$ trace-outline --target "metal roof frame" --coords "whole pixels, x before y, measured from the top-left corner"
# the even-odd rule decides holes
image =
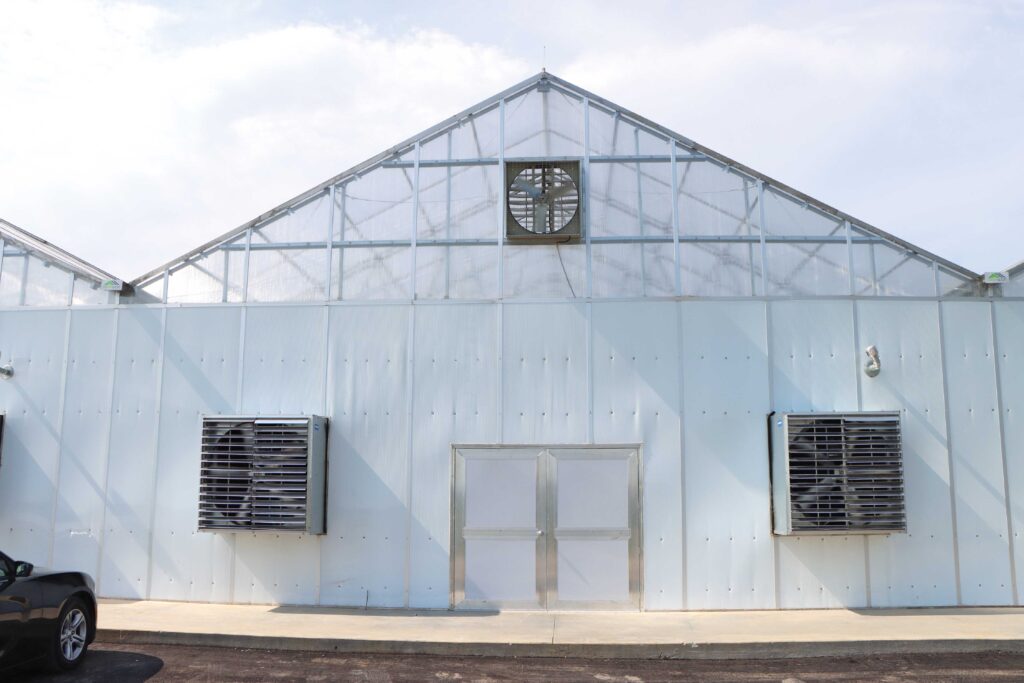
[[[125,281],[113,275],[37,236],[15,225],[0,217],[0,240],[4,245],[11,244],[16,244],[33,254],[44,260],[59,266],[73,273],[97,282],[104,286],[109,291],[123,291]]]
[[[420,141],[426,140],[472,117],[489,111],[503,101],[524,93],[540,85],[554,86],[570,95],[583,99],[669,140],[675,141],[714,162],[756,180],[762,181],[766,187],[774,188],[841,222],[849,221],[853,227],[872,234],[972,281],[980,281],[981,276],[973,271],[950,261],[854,217],[669,129],[576,85],[543,70],[529,78],[474,105],[356,165],[263,213],[255,218],[130,281],[133,287],[146,283],[223,243],[242,235],[246,230],[258,226],[307,201],[350,178],[356,177],[369,170],[388,161],[393,161]],[[1013,268],[1024,268],[1024,262]]]

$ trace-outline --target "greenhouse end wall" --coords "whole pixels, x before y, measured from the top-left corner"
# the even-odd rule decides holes
[[[1024,344],[1024,300],[900,300],[820,298],[783,300],[673,300],[170,305],[0,310],[3,358],[12,361],[16,376],[0,385],[0,408],[7,416],[0,473],[0,548],[22,560],[93,573],[102,597],[386,607],[448,608],[450,599],[451,451],[452,443],[642,444],[643,608],[648,610],[1019,604],[1024,478]],[[780,537],[772,534],[766,416],[773,411],[840,411],[901,410],[903,419],[908,530],[906,534]],[[330,418],[327,534],[322,536],[197,532],[200,415],[217,414],[321,414]],[[874,379],[863,374],[864,347],[874,344],[880,351],[883,371]]]

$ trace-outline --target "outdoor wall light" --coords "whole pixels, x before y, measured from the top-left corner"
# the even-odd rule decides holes
[[[864,371],[867,376],[872,378],[877,376],[880,372],[881,368],[881,364],[878,350],[873,344],[864,349],[869,359],[864,367]]]
[[[9,363],[5,364],[7,365],[0,366],[0,379],[7,380],[13,378],[14,374],[13,366]]]

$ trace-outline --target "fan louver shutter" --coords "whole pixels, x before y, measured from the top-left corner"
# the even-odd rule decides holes
[[[788,484],[788,526],[776,524],[776,533],[887,533],[905,531],[906,527],[900,420],[899,413],[846,413],[842,414],[785,414],[785,431],[782,445],[785,450],[785,480]]]

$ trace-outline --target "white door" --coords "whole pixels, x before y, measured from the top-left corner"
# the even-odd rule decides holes
[[[580,447],[537,447],[476,447],[455,449],[454,506],[452,545],[453,578],[452,605],[458,608],[571,609],[639,609],[640,600],[640,565],[639,456],[637,447],[584,446]]]

